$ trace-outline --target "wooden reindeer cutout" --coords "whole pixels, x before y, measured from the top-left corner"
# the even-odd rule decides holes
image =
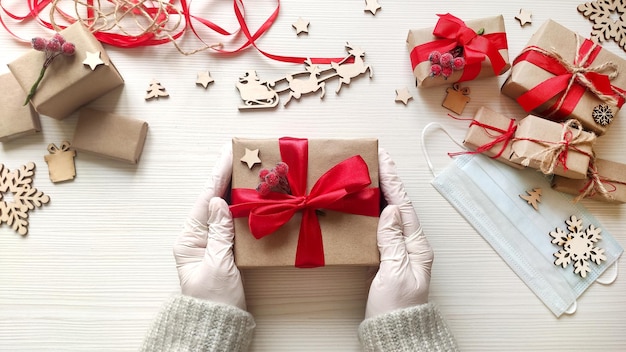
[[[288,88],[290,91],[288,99],[284,104],[285,107],[291,100],[293,98],[299,99],[304,94],[316,92],[321,89],[320,100],[325,96],[325,82],[321,81],[318,81],[318,76],[320,75],[321,71],[317,65],[312,65],[310,59],[305,60],[306,70],[307,71],[285,76],[285,80],[290,83]],[[309,75],[308,79],[296,79],[294,76],[306,74],[308,73]],[[284,92],[279,90],[277,93]]]
[[[353,47],[348,43],[346,43],[346,48],[348,52],[349,56],[347,57],[339,63],[332,62],[331,66],[340,77],[338,86],[336,90],[338,94],[343,84],[349,85],[352,78],[354,78],[368,71],[369,71],[369,77],[372,78],[373,74],[370,64],[365,65],[363,58],[365,56],[365,52],[360,47]],[[352,56],[355,62],[347,64],[344,62]]]

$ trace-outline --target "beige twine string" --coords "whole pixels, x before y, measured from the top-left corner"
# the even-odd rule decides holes
[[[619,73],[618,66],[614,63],[609,61],[597,66],[584,67],[588,62],[592,53],[599,44],[593,42],[593,46],[579,62],[576,55],[573,64],[566,60],[553,48],[551,50],[547,50],[537,47],[528,47],[521,52],[534,51],[554,59],[560,63],[566,70],[572,74],[565,91],[561,96],[556,107],[547,117],[551,116],[560,110],[571,88],[575,82],[578,82],[594,94],[601,100],[606,103],[611,105],[616,106],[618,102],[614,96],[604,94],[597,90],[593,83],[586,78],[585,73],[592,72],[601,73],[605,72],[609,79],[612,80],[617,77]],[[580,39],[578,35],[574,34],[576,41],[576,54],[580,49]],[[626,96],[612,87],[613,92],[626,100]]]
[[[555,168],[558,164],[559,160],[559,156],[563,153],[568,153],[570,148],[576,150],[578,145],[591,144],[596,140],[596,135],[591,132],[583,134],[583,130],[579,121],[571,118],[564,123],[561,133],[561,140],[558,142],[550,142],[525,138],[516,138],[513,140],[529,140],[533,142],[541,144],[547,147],[523,160],[521,165],[529,166],[531,160],[540,158],[539,169],[545,174],[553,174]]]
[[[184,16],[182,11],[164,0],[114,0],[108,1],[114,5],[111,9],[105,10],[101,5],[101,0],[94,0],[93,6],[82,0],[74,0],[75,19],[63,13],[59,7],[60,0],[55,0],[51,3],[50,14],[50,22],[56,31],[60,31],[61,27],[55,21],[56,15],[70,22],[78,20],[92,32],[105,32],[114,31],[132,37],[138,37],[148,34],[153,34],[155,40],[166,39],[173,43],[177,50],[184,55],[191,55],[209,49],[223,48],[222,43],[208,44],[202,39],[198,38],[204,46],[187,52],[181,48],[172,35],[178,31],[180,27],[184,26],[183,21]],[[81,16],[81,8],[93,10],[93,17],[87,17]],[[145,8],[156,8],[157,12],[153,16],[147,12]],[[128,28],[129,24],[136,32],[137,28],[140,33],[134,33]],[[170,14],[173,10],[174,14]]]
[[[592,195],[595,193],[598,193],[608,200],[613,200],[614,198],[606,188],[603,181],[600,176],[595,165],[595,156],[590,162],[588,172],[589,183],[573,201],[575,204],[582,199]]]

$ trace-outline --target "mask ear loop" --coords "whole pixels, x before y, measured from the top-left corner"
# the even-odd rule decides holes
[[[575,313],[577,309],[577,301],[574,301],[570,307],[565,311],[562,313],[566,314],[571,315]]]
[[[618,259],[612,264],[613,270],[613,274],[605,280],[601,280],[601,278],[596,279],[596,283],[597,282],[603,285],[609,285],[616,281],[618,274],[618,267],[619,259]],[[604,276],[603,274],[602,277]]]
[[[428,130],[433,129],[439,129],[445,133],[449,138],[453,142],[462,149],[467,150],[463,145],[456,141],[442,125],[436,122],[431,122],[424,127],[422,131],[421,138],[421,147],[428,166],[430,170],[432,175],[436,177],[438,175],[435,171],[426,146],[425,140],[425,136]]]

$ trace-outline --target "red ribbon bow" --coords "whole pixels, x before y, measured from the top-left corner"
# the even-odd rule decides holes
[[[258,239],[273,233],[290,220],[296,212],[303,211],[294,266],[304,268],[316,267],[325,265],[321,230],[316,210],[324,209],[359,215],[372,216],[379,216],[379,189],[368,187],[371,183],[367,165],[361,156],[356,155],[337,164],[321,176],[307,195],[308,149],[308,140],[286,137],[279,139],[279,144],[282,161],[289,165],[288,180],[293,194],[271,192],[269,196],[263,197],[254,189],[237,188],[232,190],[232,204],[230,209],[234,217],[249,217],[249,227],[253,236]]]
[[[499,75],[506,66],[506,62],[499,52],[500,49],[507,49],[508,47],[506,36],[504,32],[484,34],[480,35],[470,28],[460,19],[448,13],[443,15],[437,15],[440,17],[433,31],[434,36],[442,38],[414,47],[410,53],[410,57],[413,70],[419,64],[427,60],[432,51],[447,52],[457,47],[462,47],[466,64],[463,70],[463,73],[459,81],[466,81],[474,79],[480,72],[481,68],[480,64],[486,57],[490,60],[494,74]]]
[[[542,115],[554,115],[554,120],[561,120],[571,114],[588,88],[576,80],[570,87],[570,81],[576,73],[567,67],[554,56],[544,54],[543,49],[535,47],[529,47],[515,59],[513,65],[522,61],[526,61],[554,75],[526,92],[516,99],[519,103],[528,113],[553,98],[561,95],[562,102],[557,101],[554,105],[542,113]],[[606,96],[613,96],[616,100],[619,108],[623,105],[624,100],[620,95],[615,93],[614,89],[620,90],[612,86],[607,75],[591,71],[583,71],[581,72],[597,91]],[[578,50],[578,52],[573,64],[579,64],[583,68],[588,68],[593,62],[602,48],[586,38]]]
[[[451,157],[466,154],[480,154],[489,150],[498,144],[503,143],[499,152],[490,158],[496,159],[500,157],[514,137],[517,128],[516,119],[510,119],[508,128],[505,130],[474,120],[471,122],[469,127],[476,126],[482,127],[486,132],[486,133],[491,135],[490,131],[494,131],[500,134],[499,135],[487,143],[480,146],[473,151],[452,153],[447,153]]]

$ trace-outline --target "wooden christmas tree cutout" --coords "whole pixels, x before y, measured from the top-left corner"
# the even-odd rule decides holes
[[[325,94],[325,81],[338,77],[338,85],[335,91],[338,94],[342,86],[350,84],[352,79],[369,71],[369,77],[374,76],[370,64],[365,64],[363,59],[365,52],[359,48],[346,44],[348,55],[340,62],[332,62],[330,68],[322,70],[309,59],[304,61],[305,71],[289,74],[284,77],[274,81],[262,81],[254,70],[247,71],[239,80],[236,86],[244,103],[239,109],[247,109],[270,108],[277,106],[279,102],[279,94],[289,92],[285,107],[294,97],[297,101],[302,95],[321,91],[321,99]],[[277,85],[286,83],[287,87],[280,89],[275,89]],[[306,78],[298,78],[303,75]],[[348,61],[353,58],[353,62]]]
[[[405,105],[407,105],[409,100],[413,98],[413,97],[409,92],[407,87],[405,87],[400,89],[396,89],[396,96],[395,101],[397,102],[401,102]]]
[[[584,230],[582,224],[582,219],[578,219],[575,215],[571,215],[569,219],[565,221],[569,232],[566,232],[560,228],[556,228],[555,231],[550,232],[550,236],[553,238],[551,242],[563,248],[554,254],[556,258],[554,264],[563,268],[573,262],[574,273],[579,275],[584,279],[590,270],[589,265],[589,261],[593,261],[597,264],[606,260],[603,249],[595,246],[598,241],[602,239],[601,233],[601,229],[591,224]]]
[[[74,150],[70,150],[70,141],[63,141],[59,148],[53,143],[49,144],[47,149],[50,154],[44,156],[44,159],[48,165],[49,174],[50,180],[54,183],[66,181],[74,179],[76,174],[74,160],[76,153]]]
[[[310,23],[309,21],[302,19],[300,16],[296,22],[292,24],[292,26],[296,31],[296,35],[300,35],[302,33],[308,34],[308,27]]]
[[[526,191],[527,195],[520,194],[519,196],[523,199],[536,210],[538,210],[538,205],[541,201],[541,196],[542,192],[541,188],[534,188],[534,189]]]
[[[520,9],[518,15],[515,16],[515,20],[516,19],[520,22],[520,26],[524,26],[527,24],[531,24],[532,22],[532,14],[531,12],[524,9]]]
[[[459,115],[463,113],[465,107],[470,100],[469,93],[470,95],[470,88],[468,87],[461,88],[459,84],[455,83],[453,86],[446,89],[447,94],[446,97],[442,103],[442,106]]]
[[[150,84],[145,97],[145,100],[149,100],[154,98],[167,97],[169,96],[164,87],[157,81],[153,79]]]
[[[0,164],[0,224],[5,223],[20,235],[26,235],[28,232],[28,211],[49,202],[50,198],[42,192],[32,186],[35,166],[34,162],[30,162],[11,172],[2,164]]]
[[[93,52],[86,51],[86,58],[82,63],[85,65],[89,66],[92,71],[96,69],[96,67],[100,65],[104,65],[105,63],[106,62],[102,61],[100,57],[101,53],[99,52],[91,53]]]
[[[197,73],[197,77],[196,84],[198,85],[202,85],[205,89],[207,88],[209,84],[214,82],[214,80],[211,76],[209,71],[203,71]]]
[[[376,13],[381,7],[378,2],[377,0],[365,0],[366,5],[364,11],[369,11],[372,15],[376,15]]]
[[[251,149],[245,148],[245,154],[240,160],[241,162],[245,162],[249,168],[251,170],[256,163],[261,163],[261,161],[259,157],[259,149],[249,150]]]
[[[626,2],[619,0],[601,0],[580,4],[576,9],[593,23],[591,35],[591,39],[599,43],[603,41],[613,39],[622,49],[626,51]]]

